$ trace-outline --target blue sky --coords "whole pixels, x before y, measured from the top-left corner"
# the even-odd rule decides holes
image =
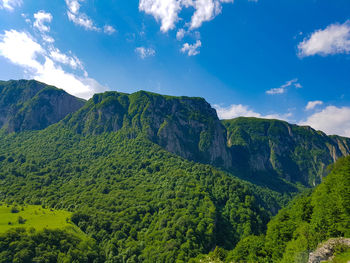
[[[350,2],[346,0],[299,0],[254,0],[137,0],[133,1],[117,0],[59,0],[55,1],[39,0],[0,0],[0,79],[34,78],[61,88],[76,96],[88,98],[94,93],[112,90],[131,93],[141,89],[164,94],[203,97],[215,107],[221,118],[231,118],[239,116],[250,116],[283,119],[293,123],[308,125],[330,134],[350,135]]]

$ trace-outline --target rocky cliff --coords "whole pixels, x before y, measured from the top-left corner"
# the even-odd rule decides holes
[[[327,166],[335,161],[340,157],[345,156],[350,154],[350,139],[337,136],[328,136],[322,132],[316,131],[310,127],[293,125],[283,121],[252,118],[239,118],[235,119],[222,121],[227,130],[227,142],[232,152],[233,157],[238,159],[240,162],[233,162],[233,166],[242,167],[249,169],[252,176],[259,176],[259,174],[266,173],[270,174],[274,173],[278,176],[287,181],[295,183],[299,182],[308,186],[314,186],[320,183],[323,176],[327,175]]]
[[[28,130],[38,130],[46,128],[50,125],[58,122],[71,113],[76,111],[84,105],[85,101],[82,100],[70,95],[64,91],[34,80],[21,80],[17,81],[4,81],[0,82],[0,128],[4,128],[9,132],[16,132]]]
[[[62,121],[69,127],[75,129],[78,133],[89,134],[99,134],[105,132],[113,132],[121,130],[126,131],[129,136],[138,136],[141,134],[171,152],[188,159],[212,164],[228,168],[231,166],[232,159],[229,151],[226,145],[225,129],[220,122],[214,109],[202,98],[177,97],[165,96],[143,91],[140,91],[132,94],[126,94],[115,92],[109,92],[94,95],[93,98],[88,101],[86,105],[70,117]]]

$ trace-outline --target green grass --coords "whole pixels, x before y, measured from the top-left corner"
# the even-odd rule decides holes
[[[71,213],[66,211],[60,210],[56,210],[43,208],[38,205],[16,205],[18,206],[4,204],[0,204],[0,233],[4,233],[10,229],[19,227],[26,228],[33,228],[39,231],[45,229],[64,229],[79,235],[83,235],[82,231],[70,221]],[[23,224],[19,223],[19,218],[25,219]],[[19,211],[15,213],[12,210],[14,206]]]

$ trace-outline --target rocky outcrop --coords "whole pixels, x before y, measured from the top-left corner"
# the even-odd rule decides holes
[[[33,80],[20,80],[18,81],[14,81],[0,82],[0,128],[4,128],[9,132],[19,132],[29,130],[40,130],[60,121],[69,114],[74,112],[83,106],[85,101],[70,95],[64,91]]]
[[[309,254],[309,258],[308,263],[319,263],[332,260],[334,256],[335,249],[340,246],[350,247],[350,238],[333,238],[322,244],[313,252]]]

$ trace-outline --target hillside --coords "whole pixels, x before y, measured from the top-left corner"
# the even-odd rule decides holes
[[[128,134],[122,132],[93,135],[83,135],[61,128],[56,125],[41,131],[24,132],[17,134],[2,134],[0,138],[0,199],[9,203],[15,202],[19,203],[40,204],[58,209],[67,209],[74,212],[72,221],[86,233],[97,241],[110,260],[117,262],[128,259],[132,262],[173,262],[177,260],[186,262],[200,253],[207,253],[217,245],[231,249],[241,238],[251,234],[262,234],[273,211],[282,206],[289,197],[252,185],[224,172],[218,171],[214,167],[188,161],[170,153],[141,136],[133,139],[127,139]]]
[[[292,262],[299,260],[298,262],[306,262],[310,252],[314,250],[319,243],[326,241],[330,238],[346,237],[350,238],[350,156],[339,160],[333,165],[331,173],[326,177],[322,183],[311,192],[302,195],[298,197],[287,207],[281,210],[274,219],[268,223],[266,236],[261,236],[249,237],[242,240],[227,258],[240,262]]]

